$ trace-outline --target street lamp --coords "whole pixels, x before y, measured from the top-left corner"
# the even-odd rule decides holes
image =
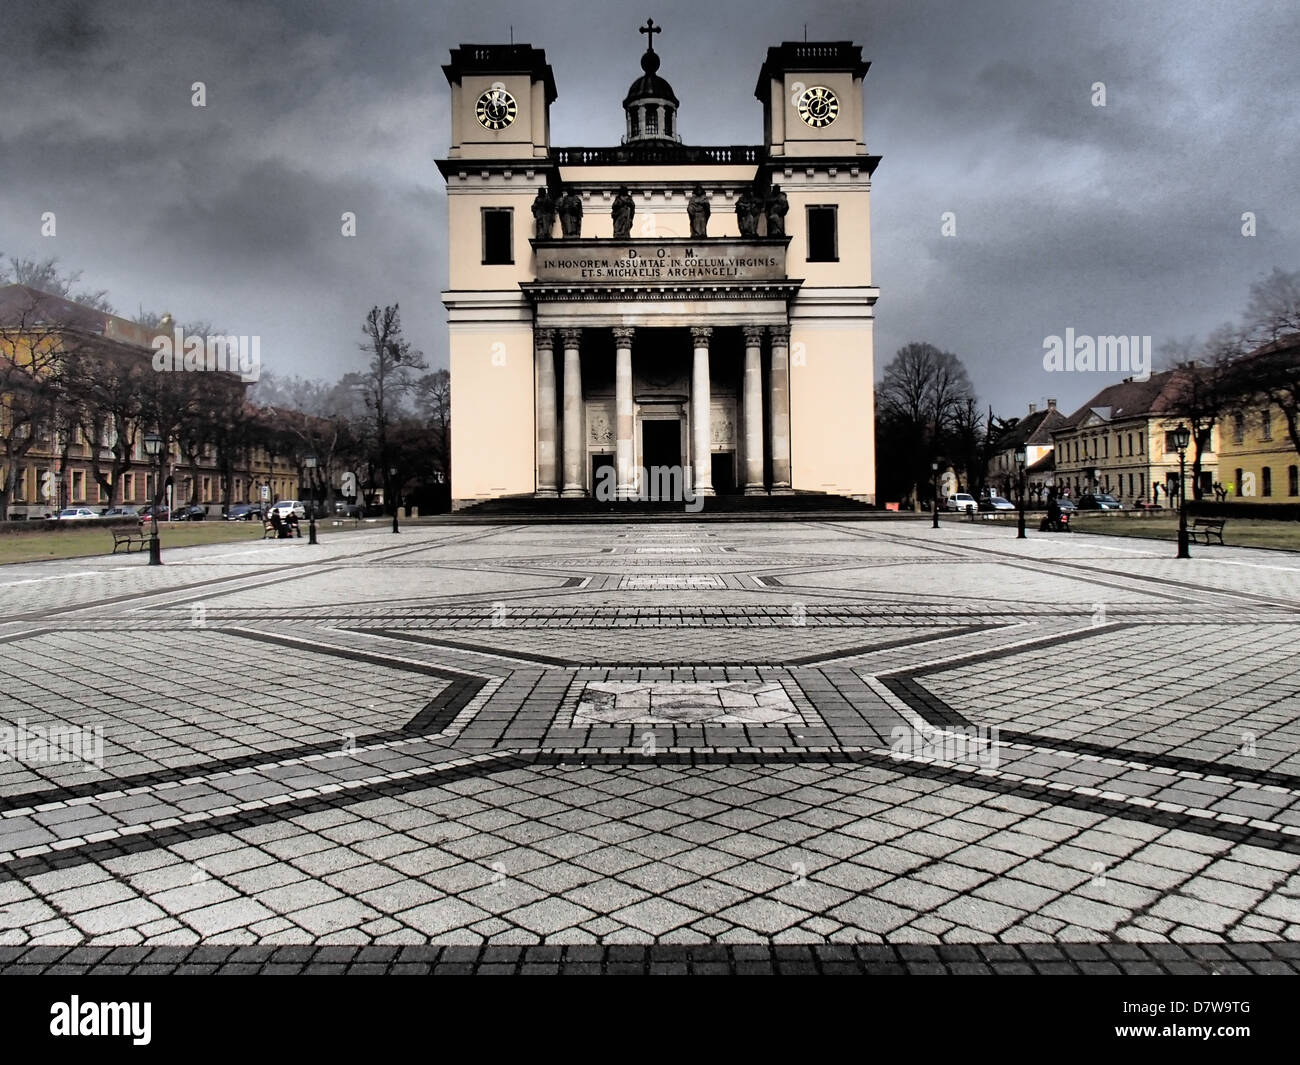
[[[1179,477],[1179,518],[1177,558],[1190,558],[1185,509],[1186,496],[1185,487],[1185,455],[1191,439],[1191,431],[1181,422],[1173,432],[1173,442],[1179,453],[1180,470]]]
[[[931,463],[932,473],[932,508],[933,520],[932,529],[939,529],[939,519],[937,502],[938,500],[938,476],[939,464],[936,460]]]
[[[316,499],[315,470],[317,466],[317,459],[313,454],[303,458],[304,468],[308,471],[308,478],[310,489],[309,531],[309,545],[317,545],[317,532],[315,519]]]
[[[155,494],[151,514],[150,565],[162,565],[159,535],[159,510],[162,493],[161,462],[159,460],[155,483]],[[149,433],[144,437],[143,444],[146,454],[151,460],[158,459],[161,454],[163,442],[162,437],[156,433]]]
[[[392,532],[395,534],[400,532],[399,526],[398,509],[397,493],[394,487],[392,495],[393,517]],[[395,467],[390,467],[388,472],[390,476],[390,487],[394,484],[399,470]]]
[[[1019,498],[1018,529],[1017,538],[1022,539],[1026,538],[1025,521],[1025,474],[1027,454],[1025,444],[1016,447],[1015,458],[1018,471],[1018,488]]]

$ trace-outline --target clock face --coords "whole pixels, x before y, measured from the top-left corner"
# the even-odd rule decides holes
[[[840,105],[837,97],[829,88],[822,86],[814,86],[807,89],[800,98],[797,107],[800,118],[809,126],[815,128],[822,128],[831,124],[838,116]]]
[[[486,128],[494,131],[504,129],[514,121],[518,112],[518,106],[513,96],[502,87],[493,87],[481,95],[477,102],[475,113],[480,124]]]

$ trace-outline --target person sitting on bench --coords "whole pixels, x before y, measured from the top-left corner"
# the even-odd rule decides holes
[[[284,523],[279,513],[278,509],[272,509],[270,517],[270,521],[275,533],[276,538],[283,538],[287,535]]]

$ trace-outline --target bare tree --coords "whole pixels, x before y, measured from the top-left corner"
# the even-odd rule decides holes
[[[389,444],[389,429],[394,418],[400,413],[403,401],[414,386],[413,371],[428,369],[421,352],[412,348],[402,335],[398,304],[381,308],[376,306],[368,313],[362,329],[365,340],[359,347],[370,356],[367,372],[360,377],[361,391],[374,428],[375,453],[373,458],[385,486],[385,502],[396,512],[397,503],[394,492],[393,457]]]
[[[1193,497],[1198,500],[1203,498],[1202,472],[1204,453],[1210,448],[1213,430],[1239,402],[1240,388],[1239,363],[1248,345],[1241,329],[1226,323],[1218,329],[1201,345],[1187,339],[1167,343],[1162,350],[1173,364],[1174,374],[1171,383],[1171,402],[1167,414],[1181,418],[1191,432],[1193,455],[1191,466]]]

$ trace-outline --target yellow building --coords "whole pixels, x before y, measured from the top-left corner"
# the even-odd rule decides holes
[[[1300,455],[1292,439],[1284,411],[1264,396],[1257,395],[1242,401],[1242,405],[1226,414],[1221,432],[1220,477],[1230,499],[1246,502],[1296,502],[1300,497]],[[1249,356],[1243,364],[1243,380],[1257,384],[1268,379],[1272,371],[1288,361],[1292,368],[1300,357],[1300,343],[1290,340]]]
[[[820,491],[874,501],[873,328],[877,290],[871,282],[868,193],[878,157],[867,154],[864,139],[861,48],[847,42],[787,43],[770,49],[757,77],[764,132],[762,145],[692,147],[684,144],[677,97],[660,71],[651,21],[640,71],[623,100],[626,134],[618,147],[558,147],[551,145],[549,111],[558,91],[544,52],[529,45],[462,45],[443,69],[451,87],[451,146],[438,166],[447,184],[451,284],[442,297],[449,316],[452,411],[452,495],[454,508],[499,496],[645,498],[657,471],[678,471],[697,494]],[[696,129],[708,121],[702,100]]]
[[[32,418],[34,386],[39,378],[58,372],[68,360],[97,360],[107,367],[103,375],[129,381],[129,373],[152,373],[154,331],[135,322],[20,285],[0,286],[0,490],[9,520],[38,519],[67,507],[87,507],[99,511],[112,507],[137,508],[154,502],[158,464],[145,453],[143,438],[152,427],[135,420],[130,427],[129,468],[112,478],[116,432],[111,420],[105,420],[98,441],[87,436],[86,418],[73,415],[56,389],[40,402],[38,416]],[[174,444],[162,463],[164,479],[171,478],[177,507],[194,499],[214,516],[221,514],[223,504],[258,500],[265,492],[272,500],[298,497],[299,472],[291,455],[271,455],[262,445],[246,448],[230,462],[229,499],[223,487],[223,463],[215,445],[203,444],[193,465]],[[107,492],[96,475],[96,467],[113,489]],[[33,375],[32,349],[39,354]]]
[[[1184,419],[1176,413],[1183,386],[1179,369],[1153,374],[1146,380],[1130,378],[1101,390],[1051,433],[1054,442],[1055,488],[1075,499],[1092,492],[1113,495],[1127,506],[1141,502],[1166,505],[1179,494],[1179,455],[1173,444],[1173,432]],[[1221,464],[1216,449],[1220,435],[1219,428],[1212,429],[1202,449],[1201,485],[1205,495],[1210,496]],[[1192,499],[1192,450],[1186,453],[1187,497]]]

